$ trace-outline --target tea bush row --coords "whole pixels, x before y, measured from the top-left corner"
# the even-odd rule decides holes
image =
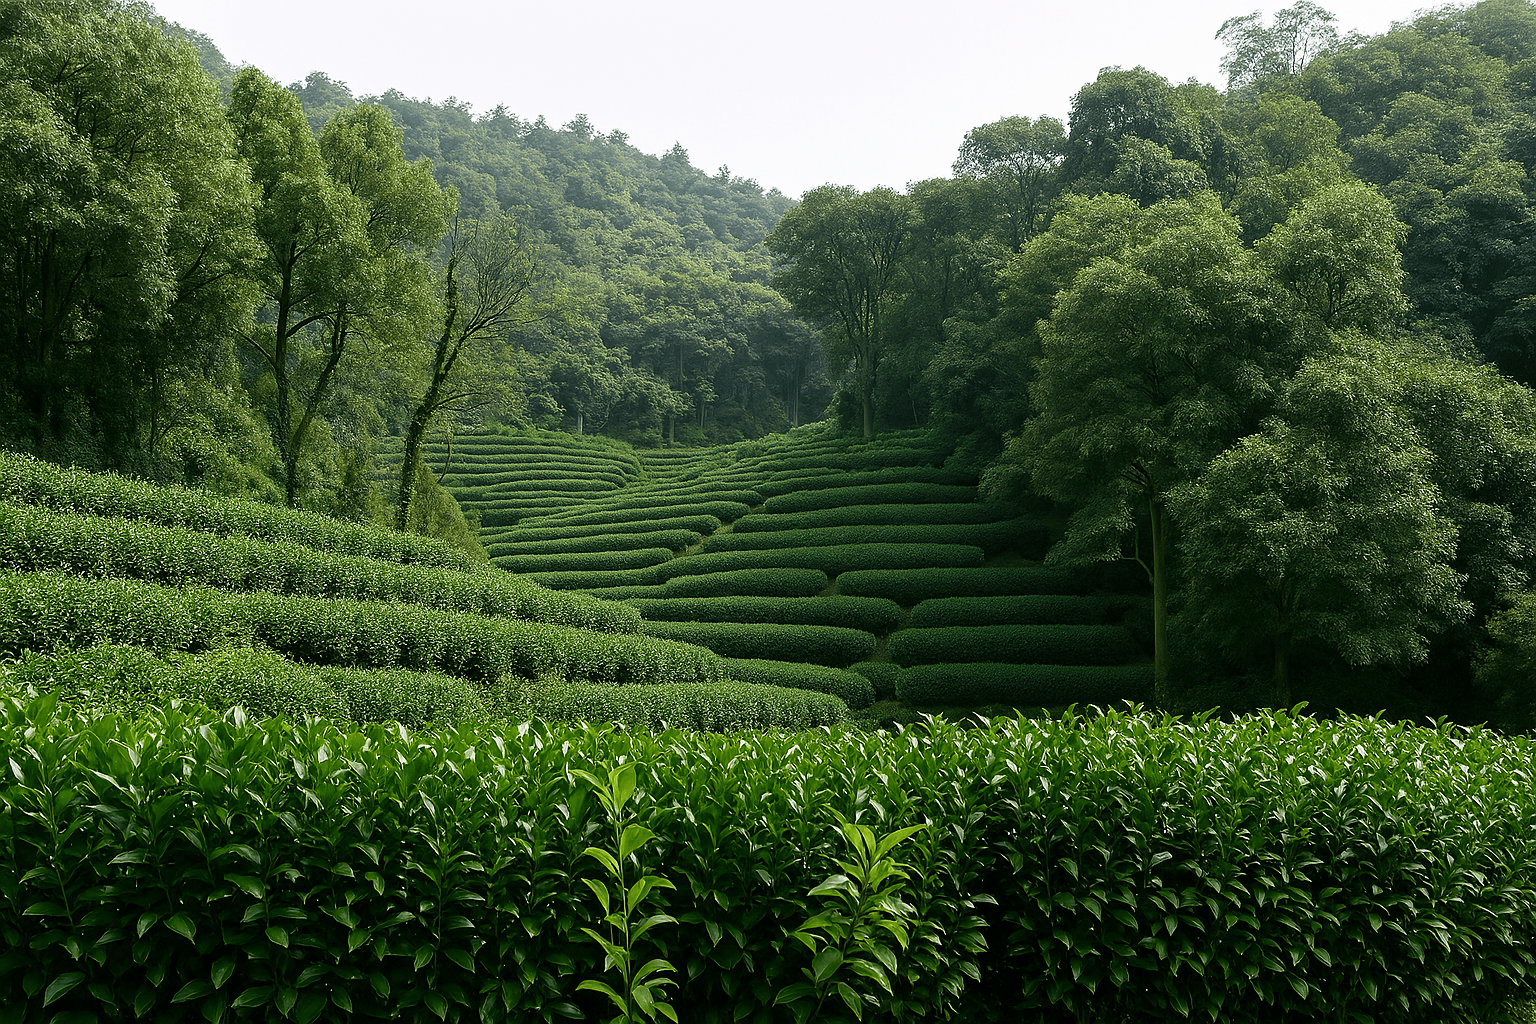
[[[943,568],[847,572],[838,577],[838,592],[851,595],[889,598],[904,606],[914,606],[930,598],[963,596],[996,596],[1038,594],[1080,594],[1090,588],[1090,582],[1086,574],[1053,567],[1020,566],[1003,568]]]
[[[1148,598],[1130,595],[1078,595],[1030,594],[1003,597],[949,597],[924,600],[912,609],[910,626],[921,628],[974,625],[1037,624],[1106,624],[1120,622],[1131,612],[1151,613]]]
[[[756,489],[766,498],[821,489],[886,484],[938,484],[974,486],[976,479],[975,475],[956,470],[920,465],[871,470],[864,467],[845,469],[818,466],[772,473],[756,485]]]
[[[990,552],[1008,549],[1020,551],[1028,557],[1041,557],[1050,546],[1051,532],[1032,519],[978,524],[884,525],[855,525],[753,532],[729,532],[712,536],[705,546],[704,551],[762,550],[778,547],[829,546],[856,543],[958,544],[971,545]]]
[[[721,677],[717,658],[707,650],[637,634],[606,634],[557,625],[441,611],[413,605],[226,592],[197,587],[177,589],[120,579],[87,580],[50,573],[0,575],[0,654],[118,644],[194,652],[223,647],[266,647],[292,660],[316,664],[442,672],[491,684],[509,672],[529,679],[552,675],[611,684],[712,681]]]
[[[903,615],[899,606],[889,600],[843,596],[777,598],[773,597],[731,595],[705,598],[640,598],[627,601],[643,618],[655,621],[708,621],[842,626],[877,633],[888,633],[902,624]]]
[[[462,493],[464,501],[493,501],[500,498],[539,497],[561,495],[579,495],[584,498],[594,495],[610,495],[621,489],[622,484],[598,477],[579,478],[559,477],[527,477],[517,481],[498,484],[476,484],[456,486],[452,488],[457,498]]]
[[[1080,625],[1036,624],[1032,625],[957,626],[934,628],[911,628],[899,631],[890,637],[889,650],[892,661],[904,666],[921,664],[987,661],[1065,665],[1115,665],[1136,659],[1143,653],[1131,633],[1125,627],[1110,625]]]
[[[818,692],[833,695],[855,710],[867,707],[876,699],[874,689],[864,676],[844,669],[808,663],[787,662],[769,659],[723,658],[722,669],[728,677],[742,682]]]
[[[633,479],[619,472],[596,467],[568,466],[553,466],[541,462],[536,466],[511,470],[499,467],[478,471],[458,470],[443,478],[441,483],[459,490],[496,487],[511,490],[522,484],[535,485],[545,489],[556,489],[566,481],[602,482],[612,489],[623,488]]]
[[[981,548],[969,545],[940,543],[918,544],[857,543],[820,547],[788,547],[759,550],[704,552],[675,560],[660,568],[664,579],[672,576],[729,571],[753,568],[815,568],[834,576],[860,570],[980,566],[986,557]]]
[[[824,572],[815,569],[775,568],[771,569],[750,569],[675,577],[661,584],[644,586],[618,586],[590,592],[594,595],[610,600],[664,598],[669,599],[703,597],[721,598],[740,597],[807,598],[821,594],[831,581]]]
[[[893,504],[861,504],[797,513],[754,513],[737,520],[732,531],[738,533],[858,526],[981,524],[1019,518],[1017,507],[1009,504],[982,502],[959,503]]]
[[[0,571],[60,571],[80,576],[134,578],[167,585],[197,584],[221,589],[374,601],[401,601],[439,609],[550,622],[610,632],[634,632],[639,618],[622,607],[572,595],[557,594],[479,565],[471,572],[328,553],[299,545],[167,528],[132,520],[69,513],[0,503]]]
[[[528,703],[534,717],[553,722],[612,722],[645,730],[680,729],[718,733],[773,729],[804,730],[839,724],[848,720],[849,706],[837,696],[806,689],[728,680],[720,683],[611,687],[562,683],[538,689]]]
[[[300,545],[321,551],[465,570],[474,568],[476,563],[466,552],[434,539],[337,520],[327,516],[177,487],[163,487],[126,477],[67,469],[21,454],[0,450],[0,500],[64,511],[137,520],[161,526]]]
[[[733,522],[749,512],[751,507],[740,502],[711,500],[675,504],[669,501],[657,501],[634,495],[632,503],[617,508],[579,509],[557,515],[547,514],[530,518],[525,527],[539,529],[553,527],[561,528],[599,524],[632,523],[645,521],[657,510],[664,510],[666,517],[709,516],[724,522]]]
[[[701,515],[654,519],[644,519],[610,524],[604,523],[558,527],[534,526],[525,525],[501,529],[482,530],[481,538],[488,547],[495,544],[571,540],[581,538],[679,530],[706,536],[720,528],[721,521],[713,516]]]
[[[1348,718],[1328,723],[1282,716],[1174,721],[1120,714],[884,732],[850,730],[706,735],[538,724],[432,733],[168,711],[86,720],[39,700],[0,702],[6,856],[0,859],[0,1003],[23,1021],[105,1013],[149,1019],[410,1018],[497,1022],[593,1018],[612,1009],[578,985],[605,976],[602,951],[582,933],[603,914],[585,883],[601,870],[585,852],[611,827],[577,768],[603,777],[617,764],[637,767],[631,820],[653,834],[637,865],[672,882],[660,907],[681,923],[658,925],[641,949],[676,963],[695,1019],[771,1019],[775,997],[812,959],[788,934],[825,906],[812,892],[848,858],[838,821],[861,820],[879,833],[926,826],[892,853],[908,869],[902,898],[916,909],[908,945],[890,943],[892,988],[868,1014],[940,1021],[956,1015],[1157,1024],[1186,1018],[1236,1024],[1323,1020],[1411,1024],[1455,1019],[1531,991],[1530,935],[1536,934],[1536,792],[1531,741],[1449,726],[1430,729]]]
[[[576,553],[500,555],[492,559],[492,565],[513,573],[535,573],[569,571],[618,571],[658,566],[674,557],[675,551],[669,548],[650,548],[588,551]]]
[[[763,501],[765,511],[773,514],[796,513],[861,504],[948,504],[975,501],[977,494],[976,487],[941,484],[907,483],[890,483],[851,487],[831,487],[826,489],[783,494]]]
[[[896,686],[901,667],[889,662],[859,662],[849,666],[849,670],[864,676],[871,684],[875,700],[880,701],[894,700],[896,696]]]
[[[1109,706],[1121,700],[1146,701],[1152,697],[1152,669],[1150,665],[1023,664],[994,662],[952,664],[928,664],[902,669],[895,680],[896,697],[907,706],[975,706],[999,704],[1025,709],[1066,706],[1071,704]]]
[[[498,556],[567,554],[620,551],[648,548],[661,548],[674,552],[679,552],[700,541],[701,534],[686,530],[660,530],[649,532],[625,533],[610,533],[571,538],[534,541],[518,540],[493,540],[482,538],[482,542],[493,560]]]
[[[723,622],[656,621],[641,623],[642,634],[706,647],[725,658],[761,659],[840,667],[868,658],[878,648],[878,639],[870,633],[845,627]]]

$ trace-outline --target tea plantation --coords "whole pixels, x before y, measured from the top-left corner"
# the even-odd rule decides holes
[[[866,441],[813,428],[721,449],[671,449],[625,456],[610,443],[552,433],[465,435],[428,453],[451,491],[482,516],[482,540],[493,564],[550,588],[625,601],[640,612],[644,634],[705,646],[725,659],[736,677],[836,693],[862,718],[910,719],[915,710],[1034,708],[1148,699],[1150,612],[1132,577],[1048,569],[1039,564],[1060,523],[1050,510],[980,501],[974,474],[946,466],[949,451],[925,432],[897,433]]]
[[[1039,563],[1057,525],[1049,510],[988,504],[928,437],[909,433],[865,442],[808,432],[721,450],[636,453],[601,441],[550,435],[462,437],[430,457],[481,517],[488,567],[437,541],[0,454],[0,1021],[547,1021],[609,1018],[617,1007],[685,1022],[891,1020],[1488,1022],[1524,1019],[1536,972],[1536,805],[1532,742],[1482,730],[1270,715],[1173,719],[1127,710],[873,728],[922,708],[1052,708],[1146,697],[1146,601],[1129,577],[1064,572]]]

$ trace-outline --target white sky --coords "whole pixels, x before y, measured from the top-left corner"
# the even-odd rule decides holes
[[[659,154],[680,141],[694,165],[711,174],[721,166],[793,196],[827,182],[867,189],[946,175],[967,129],[1012,115],[1066,117],[1072,95],[1104,67],[1143,65],[1177,83],[1191,77],[1220,86],[1222,47],[1212,38],[1225,19],[1253,11],[1252,0],[1191,0],[1187,2],[984,0],[913,3],[908,0],[779,0],[769,3],[690,0],[441,0],[433,4],[378,0],[151,0],[162,16],[209,36],[232,63],[254,65],[285,85],[320,69],[362,96],[393,88],[418,99],[456,97],[481,114],[501,103],[527,121],[541,114],[556,128],[584,112],[601,133],[619,128],[644,152]],[[1338,29],[1376,34],[1411,16],[1423,0],[1320,0],[1338,16]],[[1269,1],[1266,16],[1288,3]]]

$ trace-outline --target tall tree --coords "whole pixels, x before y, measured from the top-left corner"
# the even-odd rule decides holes
[[[1424,661],[1431,636],[1471,610],[1460,594],[1465,578],[1453,568],[1457,530],[1430,475],[1433,456],[1397,402],[1392,362],[1363,342],[1354,352],[1311,361],[1288,384],[1277,415],[1218,457],[1195,478],[1169,496],[1170,511],[1181,524],[1180,551],[1188,585],[1183,597],[1198,631],[1215,644],[1242,650],[1262,641],[1272,648],[1273,703],[1281,708],[1291,705],[1292,654],[1298,646],[1321,648],[1356,666]]]
[[[0,350],[7,362],[3,389],[12,408],[8,432],[38,452],[78,459],[138,471],[159,442],[167,379],[191,374],[252,308],[232,269],[250,242],[252,190],[220,111],[217,87],[201,69],[191,45],[169,39],[136,7],[107,0],[0,0],[0,310]]]
[[[851,362],[866,436],[873,435],[873,398],[877,372],[889,338],[887,320],[902,263],[908,251],[914,225],[911,199],[882,187],[861,194],[851,187],[827,185],[808,192],[764,240],[768,249],[784,265],[773,277],[773,286],[787,298],[798,314],[826,326],[834,341],[828,350]]]
[[[988,474],[993,486],[1023,468],[1037,492],[1076,505],[1063,541],[1050,553],[1053,561],[1092,561],[1122,558],[1128,534],[1135,536],[1130,557],[1144,567],[1153,591],[1155,700],[1163,708],[1174,703],[1167,632],[1174,530],[1165,504],[1171,491],[1195,478],[1210,460],[1255,426],[1273,402],[1276,385],[1299,360],[1300,342],[1288,324],[1279,293],[1255,267],[1242,245],[1237,223],[1223,212],[1213,192],[1192,199],[1159,203],[1143,212],[1124,249],[1093,261],[1058,298],[1048,320],[1041,325],[1041,356],[1030,392],[1036,414],[1010,443],[1001,464]],[[1146,547],[1140,541],[1140,523],[1150,531]],[[1093,203],[1117,203],[1106,195]]]
[[[447,259],[442,278],[442,321],[433,344],[422,397],[416,402],[406,431],[395,524],[403,531],[411,521],[411,508],[424,438],[435,415],[453,411],[475,397],[479,390],[462,363],[473,359],[472,347],[477,343],[505,337],[508,329],[528,315],[526,300],[538,272],[534,248],[521,223],[503,215],[484,222],[455,222],[447,240]]]
[[[1294,6],[1277,11],[1271,25],[1265,26],[1261,12],[1231,18],[1225,21],[1214,37],[1229,48],[1220,65],[1228,76],[1228,89],[1235,90],[1273,77],[1293,77],[1300,74],[1312,59],[1337,44],[1339,39],[1333,14],[1308,0],[1300,0]]]
[[[953,166],[954,174],[984,181],[1002,214],[1007,242],[1015,252],[1043,229],[1057,185],[1058,172],[1067,150],[1067,135],[1060,120],[1045,115],[1033,121],[1022,117],[1010,117],[968,131]]]

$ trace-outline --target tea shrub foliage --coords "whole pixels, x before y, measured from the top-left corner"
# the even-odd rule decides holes
[[[658,621],[641,623],[643,635],[663,638],[706,647],[725,658],[763,659],[840,667],[868,658],[878,648],[878,638],[867,632],[843,627],[765,623]]]
[[[900,631],[891,637],[889,647],[892,660],[903,666],[976,660],[979,656],[995,661],[1017,663],[1044,663],[1066,665],[1112,665],[1136,659],[1142,652],[1130,632],[1123,627],[1104,625],[1048,625],[957,626],[934,628],[913,628]]]
[[[932,598],[943,597],[1082,593],[1090,586],[1082,574],[1054,567],[1021,566],[1015,567],[950,568],[891,570],[864,570],[845,573],[838,578],[838,592],[853,595],[889,598],[904,606],[913,606]]]
[[[1109,705],[1119,701],[1148,701],[1152,695],[1152,670],[1150,665],[1077,665],[977,662],[920,665],[900,670],[895,681],[895,696],[904,704],[912,707],[1003,705],[1024,709],[1059,707],[1075,704]]]
[[[834,596],[821,597],[770,597],[724,596],[709,598],[641,598],[628,601],[645,619],[655,621],[698,621],[771,623],[840,626],[876,633],[888,632],[900,626],[903,615],[898,605],[886,599]]]
[[[814,691],[833,695],[844,701],[849,708],[857,710],[868,706],[875,700],[875,691],[867,679],[860,674],[842,669],[812,664],[763,659],[724,658],[721,665],[725,674],[738,681],[764,685]]]
[[[602,811],[580,775],[636,765],[633,820],[652,834],[645,863],[675,885],[659,908],[682,924],[656,933],[698,1019],[768,1019],[776,993],[811,967],[810,953],[787,938],[820,908],[813,891],[838,870],[842,819],[885,833],[927,825],[901,849],[915,921],[908,946],[895,952],[881,1014],[941,1020],[959,1011],[1049,1021],[1339,1021],[1407,1024],[1472,1018],[1529,991],[1536,966],[1536,792],[1531,741],[1456,727],[1419,728],[1351,718],[1328,722],[1279,716],[1174,721],[1120,713],[874,733],[848,729],[708,735],[539,724],[433,732],[155,709],[140,718],[82,718],[43,699],[0,701],[0,791],[6,827],[0,838],[0,1003],[16,1019],[68,1021],[89,1013],[144,1019],[550,1021],[600,1013],[577,985],[604,973],[599,950],[582,935],[601,913],[585,884]]]
[[[775,514],[804,512],[862,504],[898,504],[953,503],[975,501],[977,494],[975,487],[944,484],[910,483],[888,483],[793,492],[766,499],[763,503],[766,512]]]

